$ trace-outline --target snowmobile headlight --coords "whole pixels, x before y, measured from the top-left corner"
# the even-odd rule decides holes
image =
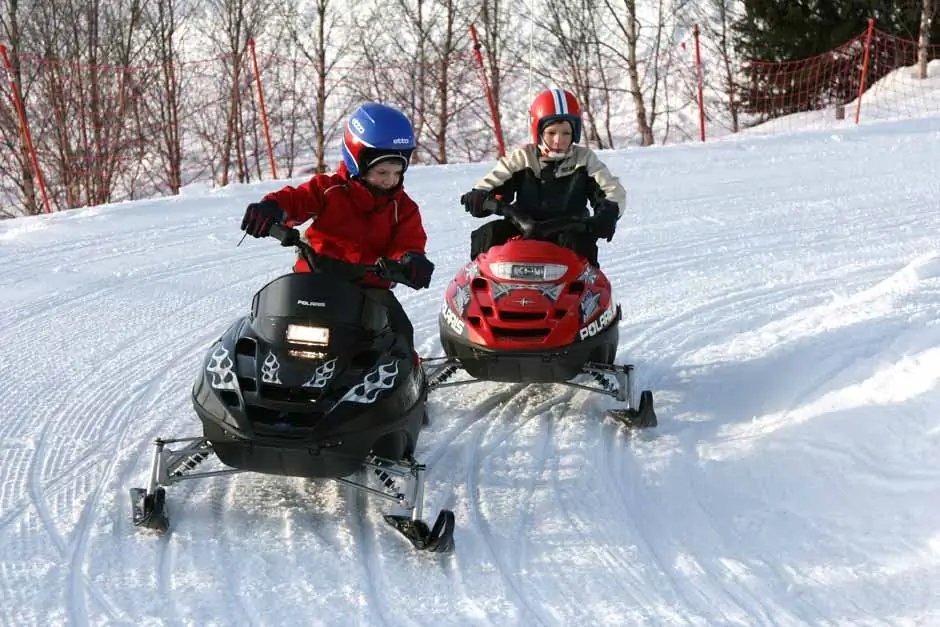
[[[289,350],[288,353],[291,356],[299,359],[318,360],[323,359],[329,355],[325,352],[313,351]]]
[[[319,346],[328,346],[330,333],[328,328],[295,324],[288,324],[286,332],[286,337],[288,341],[300,344]]]
[[[558,280],[568,272],[568,266],[563,264],[532,264],[513,262],[498,262],[490,265],[490,269],[494,276],[504,280],[542,282]]]

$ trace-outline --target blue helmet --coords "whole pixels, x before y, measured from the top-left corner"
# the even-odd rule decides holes
[[[397,109],[380,103],[368,102],[359,107],[348,119],[344,133],[342,151],[343,159],[347,169],[352,176],[364,175],[369,168],[382,161],[391,160],[400,161],[405,172],[416,144],[413,128],[407,117]]]

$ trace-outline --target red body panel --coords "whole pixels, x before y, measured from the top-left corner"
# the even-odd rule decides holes
[[[616,320],[616,307],[613,303],[610,284],[604,273],[570,250],[548,242],[516,239],[500,246],[495,246],[461,269],[447,289],[441,314],[449,332],[472,344],[500,351],[532,351],[563,347],[596,334]],[[539,281],[496,277],[494,265],[503,262],[522,264],[557,264],[567,266],[567,271],[557,279]]]

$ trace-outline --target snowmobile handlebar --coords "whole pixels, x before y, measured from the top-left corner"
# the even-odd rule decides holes
[[[594,218],[587,216],[572,216],[568,215],[539,220],[530,216],[517,206],[494,198],[489,198],[483,202],[483,208],[487,210],[492,214],[502,216],[514,224],[522,234],[522,239],[537,239],[565,232],[573,232],[594,233]]]
[[[369,265],[352,263],[317,253],[307,242],[302,239],[298,230],[276,222],[270,227],[269,236],[279,240],[282,246],[289,247],[293,246],[300,250],[301,254],[313,272],[328,274],[353,282],[358,281],[368,274],[374,274],[380,278],[395,283],[400,283],[416,289],[424,286],[414,285],[408,276],[404,273],[400,263],[393,260],[381,260],[376,264]]]
[[[312,271],[334,275],[352,281],[360,279],[368,273],[380,274],[380,268],[376,265],[355,264],[319,254],[306,242],[302,239],[298,230],[276,222],[270,227],[269,236],[278,240],[282,246],[289,247],[293,246],[299,249],[304,259],[308,264]]]

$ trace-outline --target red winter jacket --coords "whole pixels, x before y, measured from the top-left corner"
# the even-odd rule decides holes
[[[287,186],[264,197],[275,201],[288,214],[287,225],[295,226],[313,218],[305,233],[306,238],[317,253],[354,263],[373,264],[380,258],[397,259],[406,252],[425,253],[427,238],[417,204],[400,188],[390,195],[375,196],[363,185],[350,177],[343,163],[334,175],[319,174],[296,188]],[[389,288],[392,284],[370,274],[361,281],[366,285]],[[307,263],[301,259],[294,266],[295,271],[310,271]]]

